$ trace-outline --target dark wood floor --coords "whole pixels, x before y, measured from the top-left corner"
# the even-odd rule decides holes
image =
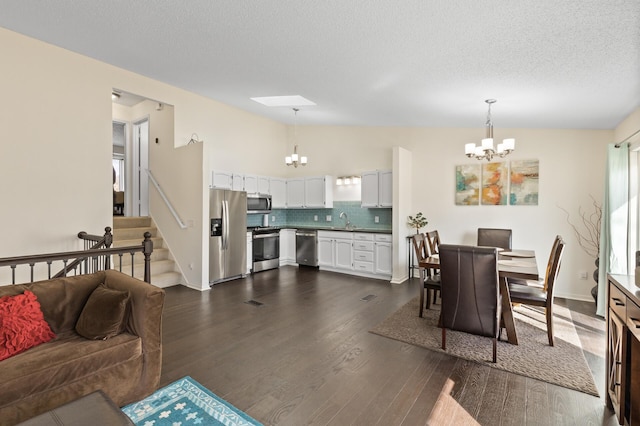
[[[375,335],[367,332],[418,293],[417,279],[401,285],[302,268],[284,267],[276,270],[262,272],[247,278],[217,285],[209,292],[200,292],[179,286],[168,288],[163,319],[164,356],[161,386],[188,375],[266,425],[448,425],[475,424],[492,425],[615,425],[615,418],[604,402],[605,322],[593,315],[594,305],[590,303],[558,300],[570,309],[601,396],[595,397]],[[261,306],[245,303],[250,300],[261,302]],[[372,300],[362,301],[368,295],[376,295]]]

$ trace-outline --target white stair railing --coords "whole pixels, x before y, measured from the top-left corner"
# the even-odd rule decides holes
[[[150,170],[148,169],[146,170],[150,180],[158,191],[161,197],[177,222],[181,229],[186,229],[187,225],[182,221],[174,208],[157,181]]]

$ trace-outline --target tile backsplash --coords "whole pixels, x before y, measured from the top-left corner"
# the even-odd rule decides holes
[[[291,226],[314,226],[323,227],[328,226],[342,227],[346,225],[346,220],[339,217],[341,212],[345,212],[350,222],[358,228],[389,230],[391,229],[392,213],[392,208],[362,208],[359,201],[335,201],[333,209],[274,209],[269,215],[269,225],[282,227]],[[247,226],[259,226],[263,224],[263,214],[252,214],[247,216]],[[377,216],[378,222],[375,221]]]

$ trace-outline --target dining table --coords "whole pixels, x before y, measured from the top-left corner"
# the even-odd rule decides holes
[[[502,297],[502,324],[506,330],[508,342],[515,345],[518,344],[517,334],[507,278],[517,278],[534,280],[538,280],[538,271],[535,251],[531,250],[505,250],[499,249],[497,262],[498,266],[500,292]],[[440,266],[438,253],[419,261],[419,267],[424,268],[439,269]]]

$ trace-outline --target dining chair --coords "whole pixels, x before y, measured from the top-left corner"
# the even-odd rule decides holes
[[[493,362],[497,362],[497,341],[500,333],[501,301],[496,248],[442,244],[439,251],[441,283],[441,305],[442,349],[446,351],[446,330],[456,330],[472,334],[493,338]]]
[[[425,292],[426,294],[426,308],[429,309],[431,305],[431,294],[433,291],[433,302],[435,303],[437,294],[441,287],[440,278],[440,274],[435,274],[432,269],[420,267],[419,269],[420,279],[422,286],[420,293],[420,300],[419,317],[423,317],[423,311],[425,304]],[[421,260],[425,260],[430,254],[429,247],[424,234],[420,233],[412,236],[412,240],[415,252],[417,262],[419,264]]]
[[[429,231],[425,233],[425,236],[428,242],[431,255],[440,253],[439,252],[440,238],[437,230],[432,230],[434,231]]]
[[[496,247],[509,250],[512,248],[512,229],[478,228],[477,233],[477,245],[480,246]]]
[[[531,286],[514,284],[510,283],[509,288],[511,302],[523,305],[537,306],[545,308],[546,322],[549,345],[554,347],[553,326],[553,302],[555,285],[559,271],[562,257],[565,247],[565,241],[560,237],[546,271],[544,287]]]
[[[549,269],[552,267],[553,261],[558,244],[562,239],[561,235],[557,235],[554,240],[550,253],[545,274],[544,278],[539,276],[537,280],[524,279],[520,278],[507,278],[508,284],[520,285],[524,285],[542,288],[546,291],[547,290],[546,277],[549,272]]]

